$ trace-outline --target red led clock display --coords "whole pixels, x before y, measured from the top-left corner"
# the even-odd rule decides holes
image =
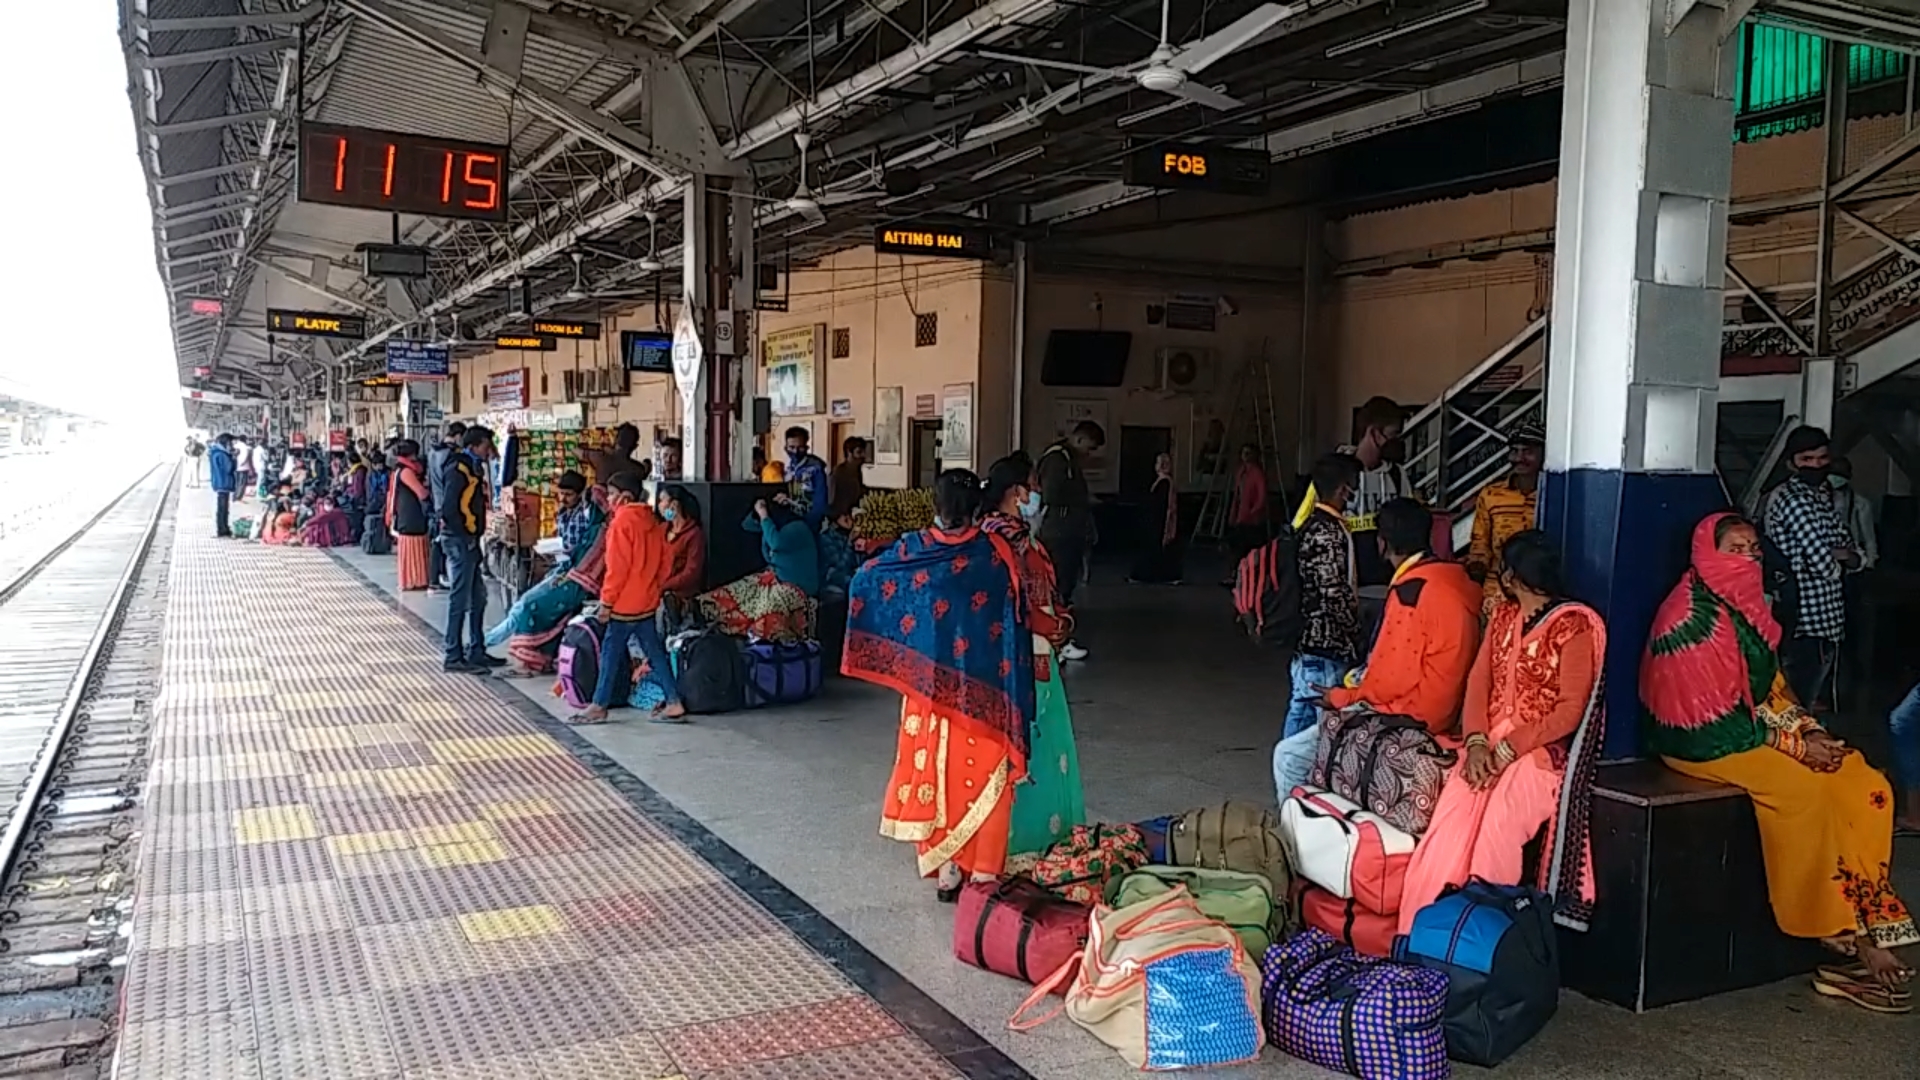
[[[503,223],[507,221],[508,147],[362,128],[303,122],[300,131],[298,198],[302,201],[437,217],[467,218]]]

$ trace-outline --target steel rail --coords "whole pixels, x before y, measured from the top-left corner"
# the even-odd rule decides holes
[[[31,564],[23,568],[10,580],[0,585],[0,604],[10,599],[56,558],[63,553],[158,470],[167,466],[158,464],[144,473],[52,548]]]
[[[63,752],[106,646],[115,631],[159,528],[180,473],[178,461],[151,469],[51,553],[8,587],[13,591],[57,557],[162,468],[169,470],[167,483],[163,484],[142,537],[133,551],[72,678],[67,694],[52,722],[45,741],[0,836],[0,888],[6,888],[19,864],[19,857],[41,801]]]

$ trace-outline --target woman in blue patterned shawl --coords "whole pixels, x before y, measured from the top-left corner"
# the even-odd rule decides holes
[[[884,801],[881,834],[917,845],[920,874],[938,876],[941,899],[955,898],[965,877],[986,881],[1000,876],[1007,858],[1014,784],[1026,776],[1030,726],[1035,706],[1031,635],[1017,557],[1005,540],[978,528],[980,484],[973,472],[955,469],[942,473],[935,484],[936,525],[904,538],[860,569],[851,582],[843,673],[900,691],[903,701],[896,759]]]

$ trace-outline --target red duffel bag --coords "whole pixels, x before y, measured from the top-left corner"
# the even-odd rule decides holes
[[[1014,877],[996,882],[969,882],[958,899],[953,942],[954,953],[962,962],[1032,984],[1051,975],[1083,952],[1088,935],[1090,907],[1064,899],[1029,879]],[[1063,979],[1056,993],[1063,993],[1068,981]]]
[[[1364,955],[1380,957],[1390,957],[1399,919],[1396,915],[1381,915],[1370,911],[1352,899],[1343,899],[1326,890],[1303,882],[1297,899],[1304,923],[1319,929]]]

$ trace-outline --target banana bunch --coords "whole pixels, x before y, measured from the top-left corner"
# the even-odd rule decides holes
[[[931,489],[908,489],[904,490],[871,490],[865,494],[854,517],[853,534],[860,539],[888,539],[930,527],[935,516]]]

